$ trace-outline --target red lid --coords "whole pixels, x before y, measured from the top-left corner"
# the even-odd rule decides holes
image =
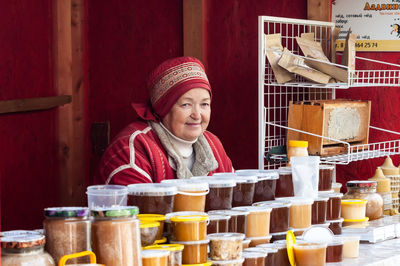
[[[377,186],[377,182],[375,181],[348,181],[346,184],[347,187],[351,187],[368,188],[375,188]]]

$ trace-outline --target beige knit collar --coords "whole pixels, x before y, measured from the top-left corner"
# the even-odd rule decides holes
[[[215,158],[210,146],[203,134],[199,136],[197,140],[193,145],[195,156],[195,160],[191,172],[183,162],[183,158],[174,144],[172,140],[172,136],[158,123],[150,121],[150,125],[155,132],[159,138],[161,143],[167,152],[168,154],[168,159],[171,167],[176,170],[177,178],[182,179],[189,178],[193,176],[199,176],[208,175],[209,172],[214,170],[218,168],[218,163]]]

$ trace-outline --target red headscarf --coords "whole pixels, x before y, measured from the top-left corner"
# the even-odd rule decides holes
[[[188,91],[194,88],[203,88],[209,91],[211,97],[211,88],[202,63],[198,59],[190,57],[180,57],[171,59],[165,61],[156,68],[149,76],[147,83],[147,90],[148,88],[150,98],[147,104],[139,103],[132,103],[132,106],[140,117],[145,120],[157,121],[161,118],[168,114],[172,107],[180,97]]]

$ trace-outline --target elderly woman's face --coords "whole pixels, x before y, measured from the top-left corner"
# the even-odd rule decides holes
[[[209,123],[211,111],[210,106],[211,101],[209,92],[205,89],[200,88],[196,88],[190,90],[180,97],[168,113],[162,120],[162,122],[167,129],[173,133],[177,137],[189,141],[195,140],[197,138],[205,131]]]

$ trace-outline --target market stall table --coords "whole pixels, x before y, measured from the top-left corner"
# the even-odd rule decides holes
[[[400,238],[398,238],[373,244],[365,243],[360,243],[359,258],[349,259],[345,258],[342,262],[338,263],[330,263],[326,265],[333,266],[345,266],[349,265],[354,266],[388,266],[392,265],[395,266],[400,265]]]

